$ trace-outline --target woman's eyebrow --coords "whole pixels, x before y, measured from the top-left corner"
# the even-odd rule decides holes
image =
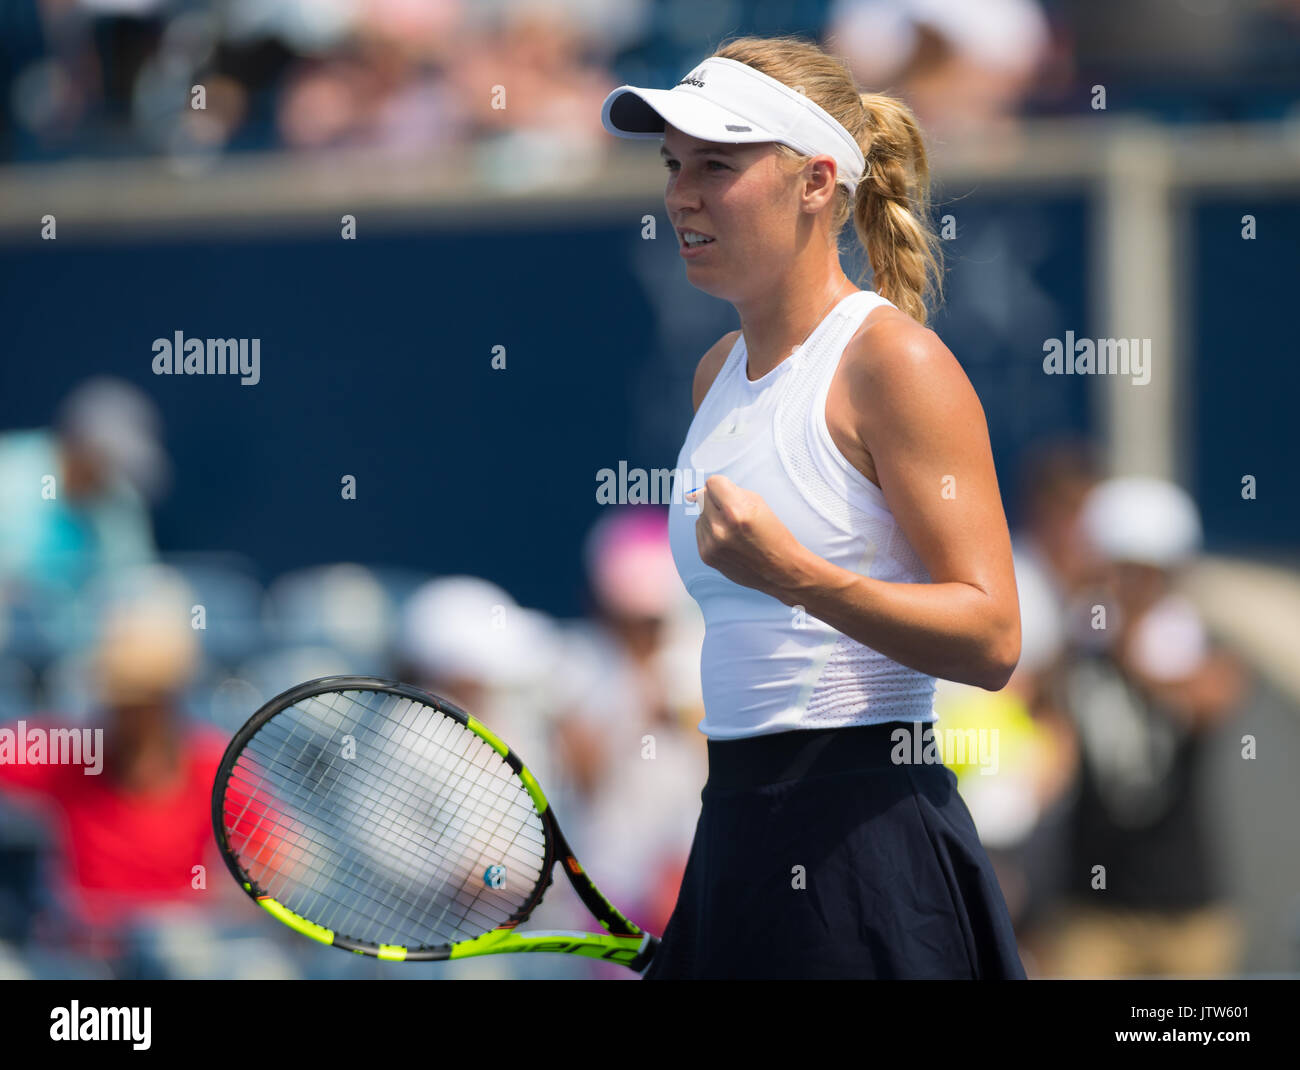
[[[730,156],[734,156],[734,151],[728,147],[720,144],[711,146],[699,147],[690,150],[690,154],[698,156],[708,154],[714,154]],[[676,156],[677,154],[670,151],[665,144],[661,144],[659,151],[660,157]]]

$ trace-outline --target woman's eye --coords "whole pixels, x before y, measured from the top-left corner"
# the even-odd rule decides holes
[[[729,169],[726,164],[716,160],[706,161],[706,167],[712,168],[716,167],[725,170]],[[677,165],[677,161],[669,160],[664,160],[664,167],[671,171],[675,169]]]

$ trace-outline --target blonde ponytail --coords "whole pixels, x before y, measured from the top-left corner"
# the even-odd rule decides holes
[[[910,109],[895,98],[877,94],[862,94],[860,98],[869,137],[858,139],[868,163],[868,172],[857,188],[853,210],[855,228],[872,264],[874,289],[920,323],[927,323],[927,298],[942,296],[942,256],[938,238],[929,222],[929,165],[919,125]]]

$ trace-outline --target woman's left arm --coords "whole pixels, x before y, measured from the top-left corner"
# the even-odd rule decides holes
[[[878,480],[894,518],[932,578],[928,585],[881,581],[835,566],[799,543],[759,496],[720,476],[711,477],[697,495],[702,508],[695,530],[702,560],[738,583],[766,592],[896,661],[927,674],[993,690],[1003,688],[1020,658],[1020,622],[1010,538],[1001,502],[984,413],[974,389],[953,355],[932,331],[898,317],[873,326],[852,339],[843,357],[859,437],[872,455]]]

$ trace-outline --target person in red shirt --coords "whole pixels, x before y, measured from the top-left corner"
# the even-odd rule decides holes
[[[36,732],[50,738],[53,729],[70,728],[82,734],[83,746],[78,764],[58,761],[53,745],[33,764],[30,750],[20,755],[0,744],[0,791],[16,802],[32,804],[48,820],[54,843],[56,903],[42,920],[58,924],[62,943],[98,957],[112,958],[123,930],[138,916],[149,916],[164,906],[205,907],[228,886],[213,838],[210,813],[212,782],[227,740],[219,732],[187,720],[176,700],[195,669],[196,643],[187,618],[136,609],[110,618],[94,660],[100,715],[85,729],[41,714],[21,724],[4,725],[0,738],[30,740]],[[196,866],[204,866],[203,880],[197,879]]]

